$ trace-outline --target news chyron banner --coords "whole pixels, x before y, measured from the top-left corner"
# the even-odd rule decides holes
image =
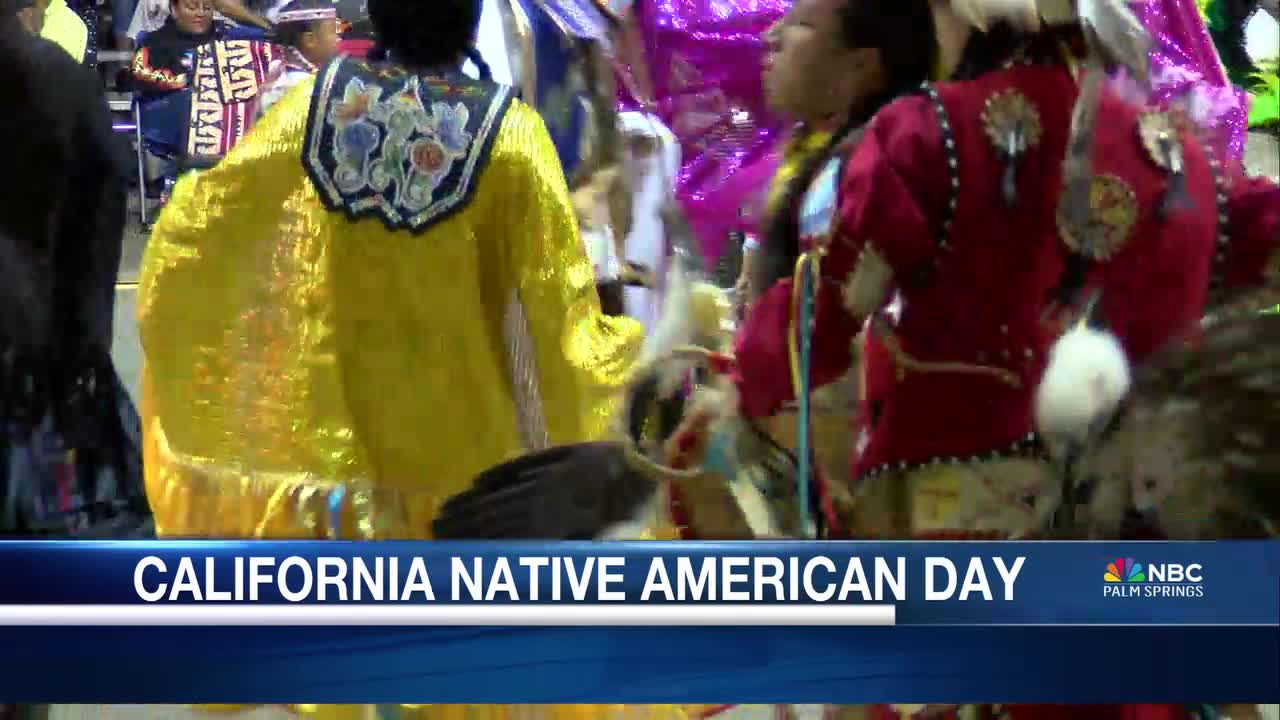
[[[1280,699],[1280,544],[1271,541],[1200,543],[1018,542],[451,543],[437,542],[14,542],[0,542],[0,697],[9,702],[305,703],[680,703],[1071,702],[1274,702]]]

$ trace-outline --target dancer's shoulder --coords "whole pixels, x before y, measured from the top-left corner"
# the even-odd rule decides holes
[[[320,70],[312,91],[302,151],[304,165],[325,205],[354,219],[375,215],[391,229],[421,232],[468,205],[478,180],[489,160],[500,132],[505,132],[513,100],[510,87],[469,78],[459,72],[414,73],[392,64],[381,64],[341,57]]]

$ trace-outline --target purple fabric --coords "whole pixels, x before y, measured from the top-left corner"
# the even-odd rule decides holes
[[[671,128],[683,146],[683,165],[677,181],[677,194],[711,262],[718,258],[724,238],[732,230],[753,228],[760,215],[756,206],[776,167],[785,124],[767,112],[762,98],[760,78],[764,31],[785,13],[790,0],[635,0],[634,9],[653,86],[654,98],[633,98],[620,83],[622,109],[650,108]],[[1246,134],[1247,95],[1229,83],[1194,0],[1137,0],[1132,7],[1156,40],[1152,56],[1152,83],[1157,101],[1166,106],[1179,102],[1218,137],[1231,158],[1242,158]],[[625,0],[616,0],[619,6],[631,4]],[[751,211],[743,219],[742,208]]]
[[[634,9],[656,97],[641,99],[631,97],[620,83],[623,109],[634,109],[652,103],[652,110],[670,127],[682,145],[682,169],[676,181],[678,196],[710,262],[717,260],[726,235],[750,222],[740,216],[740,208],[754,204],[776,167],[783,123],[765,110],[760,80],[764,31],[785,13],[790,0],[637,0]]]
[[[1248,95],[1233,86],[1227,77],[1207,29],[1194,0],[1141,0],[1130,5],[1155,39],[1152,55],[1152,85],[1157,101],[1164,107],[1176,102],[1184,104],[1194,118],[1216,135],[1231,158],[1239,160],[1243,155],[1247,129]]]

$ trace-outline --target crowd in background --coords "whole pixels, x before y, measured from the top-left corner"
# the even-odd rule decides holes
[[[99,0],[18,0],[20,21],[28,30],[56,43],[69,53],[73,59],[92,65],[98,49],[132,50],[140,38],[163,27],[177,11],[215,16],[220,20],[269,30],[272,26],[265,16],[265,11],[272,1],[234,0],[199,0],[195,2],[181,2],[166,0],[110,0],[105,7],[105,18],[99,15]],[[109,30],[109,44],[105,48],[98,40],[100,29]],[[104,28],[98,27],[101,18]]]

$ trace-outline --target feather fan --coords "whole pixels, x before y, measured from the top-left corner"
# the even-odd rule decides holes
[[[658,488],[656,481],[630,465],[619,443],[588,443],[558,447],[521,457],[482,473],[468,490],[453,497],[444,504],[433,523],[433,535],[438,539],[592,539],[609,533],[611,528],[633,522],[646,511]]]
[[[1131,392],[1104,432],[1087,446],[1076,463],[1076,477],[1089,490],[1085,526],[1093,538],[1127,537],[1136,512],[1153,531],[1171,539],[1221,539],[1271,537],[1280,525],[1280,315],[1259,312],[1276,299],[1255,295],[1215,309],[1195,335],[1179,343],[1134,372]]]

